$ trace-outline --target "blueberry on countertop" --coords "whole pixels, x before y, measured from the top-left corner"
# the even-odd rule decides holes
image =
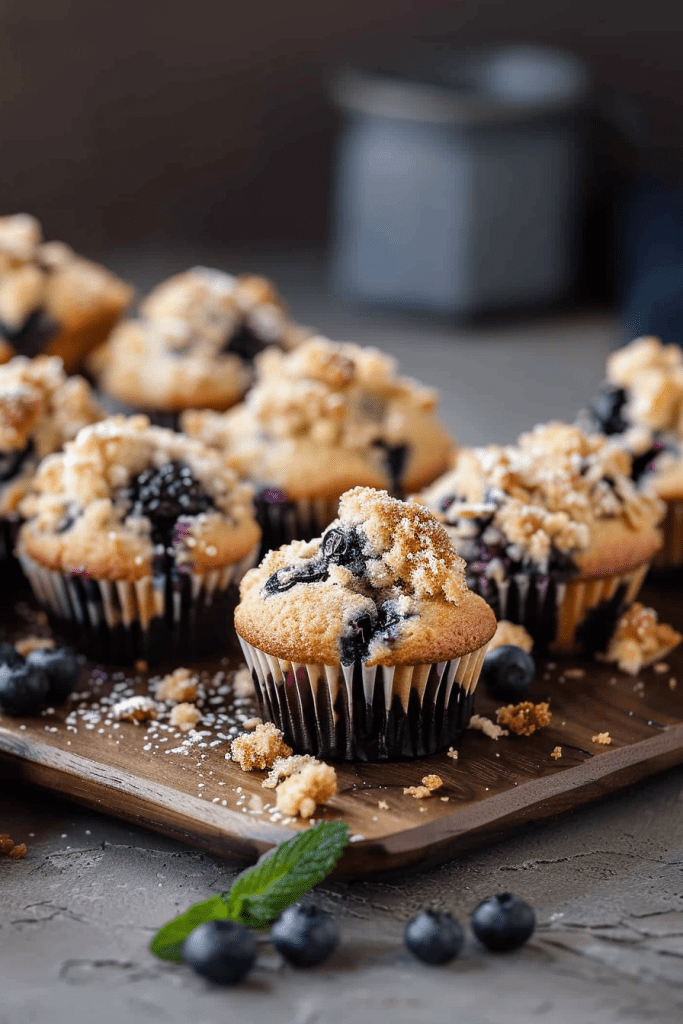
[[[497,698],[519,701],[525,699],[528,691],[535,678],[535,665],[532,656],[518,646],[507,644],[495,648],[485,656],[482,669],[482,681],[490,695]]]
[[[10,643],[4,641],[0,643],[0,665],[14,666],[19,665],[24,663],[24,658],[15,648],[11,643]]]
[[[27,657],[27,664],[40,669],[47,675],[50,686],[48,701],[55,704],[63,703],[76,686],[80,678],[82,670],[82,665],[77,653],[67,646],[55,649],[39,648],[30,652]]]
[[[458,921],[450,913],[431,909],[424,909],[408,922],[404,931],[404,942],[409,951],[422,961],[435,965],[445,964],[455,958],[461,951],[464,941],[464,932]]]
[[[36,715],[45,707],[49,688],[49,682],[46,674],[39,668],[24,663],[12,666],[5,664],[0,665],[0,707],[6,714],[14,716],[31,715]]]
[[[481,943],[490,950],[499,952],[512,950],[521,947],[533,933],[536,921],[533,909],[522,899],[510,893],[502,893],[489,898],[481,902],[472,913],[470,923],[474,933]]]
[[[193,930],[183,943],[181,955],[183,962],[208,979],[219,984],[232,984],[242,979],[254,964],[257,956],[257,941],[255,935],[241,924],[228,920],[214,920],[202,924]]]
[[[336,918],[313,905],[294,904],[284,910],[275,923],[271,926],[270,935],[271,941],[284,958],[297,967],[309,967],[319,964],[328,959],[339,943],[340,934]]]

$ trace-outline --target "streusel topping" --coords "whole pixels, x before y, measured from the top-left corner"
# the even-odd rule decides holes
[[[662,514],[662,505],[650,491],[638,490],[630,478],[630,457],[624,450],[601,435],[589,436],[578,428],[553,421],[520,436],[517,446],[491,446],[461,453],[453,470],[420,495],[420,500],[439,513],[453,530],[458,546],[468,561],[475,556],[481,539],[488,548],[501,548],[511,560],[547,573],[555,555],[570,557],[590,547],[593,529],[598,522],[618,519],[634,530],[656,525]],[[489,568],[491,575],[498,570],[495,564]]]
[[[611,354],[607,361],[607,379],[611,385],[625,389],[628,395],[623,414],[628,422],[658,430],[671,431],[683,437],[683,350],[677,345],[665,345],[656,337],[641,337]]]

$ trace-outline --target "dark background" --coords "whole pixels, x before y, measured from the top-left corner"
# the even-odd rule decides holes
[[[230,244],[247,240],[324,241],[327,229],[327,202],[338,117],[326,97],[326,78],[342,63],[379,64],[409,54],[417,41],[448,48],[474,42],[528,41],[564,46],[591,61],[597,81],[641,99],[652,127],[650,159],[673,176],[683,176],[683,6],[671,0],[346,0],[259,0],[255,2],[90,0],[5,0],[0,11],[0,120],[2,211],[28,210],[42,218],[47,233],[94,252],[104,245],[163,238],[216,240]]]

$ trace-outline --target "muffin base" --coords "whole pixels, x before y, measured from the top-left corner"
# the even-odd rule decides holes
[[[524,626],[533,638],[536,646],[552,653],[590,656],[596,652],[605,650],[621,616],[636,598],[649,567],[649,561],[628,571],[590,579],[557,580],[549,576],[518,574],[500,583],[486,577],[468,579],[471,589],[482,596],[492,608],[498,619],[505,619]]]
[[[339,496],[314,499],[289,500],[285,492],[278,488],[263,488],[254,495],[255,514],[262,531],[260,558],[269,551],[295,540],[307,541],[319,536],[338,515]]]
[[[238,597],[237,585],[245,573],[256,562],[257,552],[256,548],[240,561],[205,574],[172,571],[144,577],[134,582],[96,580],[81,574],[67,574],[45,568],[24,553],[18,557],[35,595],[60,631],[71,635],[75,644],[96,660],[122,664],[143,660],[150,664],[208,655],[226,649],[232,629],[232,618]]]
[[[663,542],[662,546],[653,559],[653,568],[660,570],[670,570],[683,566],[683,499],[666,500],[667,507],[666,514],[661,526],[663,534]]]
[[[462,657],[436,664],[385,666],[368,666],[357,660],[353,665],[322,666],[315,664],[297,664],[266,654],[239,637],[245,659],[250,670],[263,718],[276,724],[295,751],[337,761],[379,761],[412,759],[427,756],[457,744],[471,716],[475,689],[488,645]]]

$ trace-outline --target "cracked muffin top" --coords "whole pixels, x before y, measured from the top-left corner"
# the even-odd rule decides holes
[[[660,545],[658,526],[664,508],[651,490],[639,490],[630,478],[631,458],[627,452],[601,435],[587,435],[577,427],[556,422],[538,426],[519,437],[518,445],[485,447],[461,452],[453,469],[418,497],[447,524],[470,570],[503,579],[515,572],[597,575],[624,570],[648,559]]]
[[[262,486],[281,487],[289,498],[336,497],[351,486],[362,485],[396,490],[415,489],[434,479],[449,463],[455,444],[433,414],[437,404],[437,392],[398,374],[395,360],[377,350],[315,337],[288,353],[270,349],[257,358],[257,381],[242,405],[220,416],[207,412],[187,412],[181,421],[187,433],[225,451],[235,469]]]
[[[151,574],[170,558],[177,568],[188,573],[205,573],[243,559],[256,547],[261,533],[254,520],[250,487],[240,484],[220,454],[176,432],[151,426],[146,416],[113,417],[81,430],[76,439],[66,445],[64,452],[43,460],[20,510],[27,520],[20,533],[18,549],[50,569],[83,574],[99,579],[134,581]]]
[[[85,341],[89,345],[100,341],[101,337],[83,333],[97,318],[102,320],[104,338],[115,321],[132,300],[133,290],[105,268],[76,254],[68,245],[58,241],[44,242],[40,223],[27,213],[0,217],[0,338],[17,353],[33,356],[41,351],[69,358],[70,351],[61,349],[62,342],[67,345],[63,332],[71,332],[81,357]]]
[[[94,399],[89,385],[82,377],[66,377],[61,359],[43,356],[34,359],[18,356],[0,367],[0,513],[14,512],[26,491],[40,459],[60,449],[65,442],[73,438],[82,427],[103,418],[104,414]]]
[[[357,658],[368,665],[428,664],[462,656],[484,646],[496,630],[495,617],[483,599],[468,591],[463,564],[446,531],[424,506],[390,497],[386,492],[357,487],[341,496],[338,517],[319,538],[309,542],[296,541],[268,553],[260,565],[243,578],[235,621],[237,632],[252,645],[269,654],[297,663],[352,664]]]
[[[263,278],[249,275],[234,276],[215,269],[196,267],[161,282],[140,305],[140,315],[119,325],[106,344],[95,354],[92,365],[103,390],[118,400],[140,409],[176,412],[193,407],[225,410],[240,400],[251,382],[253,360],[256,354],[271,345],[290,349],[311,333],[290,321],[283,304],[270,282]]]

